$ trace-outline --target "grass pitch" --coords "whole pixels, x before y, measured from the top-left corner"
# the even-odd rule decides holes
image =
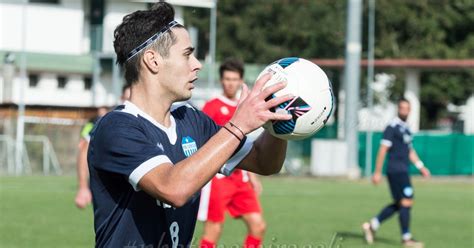
[[[380,209],[390,202],[390,196],[386,183],[376,187],[365,181],[353,181],[310,178],[268,177],[263,179],[264,191],[261,198],[264,215],[268,227],[264,243],[265,247],[316,247],[320,248],[369,247],[364,242],[360,227],[362,222],[377,214]],[[0,247],[94,247],[94,237],[92,211],[91,207],[81,211],[74,206],[75,177],[59,177],[29,176],[27,177],[0,177]],[[438,179],[427,181],[414,178],[415,198],[415,205],[412,211],[412,220],[411,229],[414,237],[424,242],[427,248],[438,247],[474,247],[474,184],[471,177],[460,180]],[[376,243],[370,247],[400,247],[400,234],[397,215],[383,224],[377,235]],[[243,222],[228,217],[219,247],[241,247],[246,231]],[[197,245],[202,229],[202,224],[198,222],[193,243]]]

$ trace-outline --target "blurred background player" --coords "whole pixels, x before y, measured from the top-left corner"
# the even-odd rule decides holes
[[[89,185],[89,172],[87,162],[87,152],[89,144],[90,138],[90,134],[96,122],[103,116],[108,112],[108,108],[104,106],[98,108],[96,116],[87,122],[84,126],[81,131],[81,135],[80,140],[78,145],[77,166],[77,175],[78,185],[77,192],[75,198],[75,203],[78,208],[83,209],[92,202],[92,196]],[[130,85],[124,85],[122,89],[121,103],[130,98]]]
[[[257,194],[261,193],[262,187],[257,175],[249,172],[237,169],[230,176],[216,175],[202,190],[200,207],[199,212],[199,220],[205,221],[203,235],[201,239],[200,247],[215,247],[222,233],[226,209],[235,218],[242,218],[246,225],[248,232],[247,236],[244,242],[244,247],[260,247],[265,231],[265,224]],[[239,90],[244,82],[244,66],[242,62],[235,59],[231,58],[224,61],[220,67],[219,71],[223,94],[207,102],[203,108],[203,112],[213,119],[218,125],[223,126],[231,119],[236,109],[238,102],[237,94]]]
[[[375,185],[380,183],[382,176],[382,169],[386,154],[388,153],[387,174],[388,181],[392,196],[394,201],[383,209],[380,213],[369,222],[364,223],[362,227],[364,231],[366,240],[370,245],[374,240],[374,235],[381,223],[391,217],[395,212],[399,211],[399,220],[402,236],[402,244],[408,247],[422,247],[424,244],[413,239],[409,228],[410,218],[410,211],[413,204],[414,191],[410,181],[409,172],[409,167],[410,161],[415,165],[424,177],[430,177],[430,173],[418,156],[412,145],[412,135],[406,122],[408,116],[410,112],[410,104],[405,98],[398,101],[398,117],[393,120],[385,129],[377,157],[376,164],[376,168],[372,180]]]

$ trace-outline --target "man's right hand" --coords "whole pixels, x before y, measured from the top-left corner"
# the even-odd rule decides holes
[[[80,209],[84,209],[86,207],[91,203],[92,199],[92,194],[89,188],[82,188],[78,190],[78,191],[75,198],[75,202],[76,206]]]
[[[431,174],[428,168],[424,167],[420,169],[420,172],[424,178],[430,178],[431,176]]]
[[[271,74],[266,74],[257,80],[252,90],[249,90],[245,84],[243,86],[242,91],[237,109],[231,121],[241,129],[246,134],[260,127],[268,121],[275,120],[291,120],[292,115],[285,113],[275,113],[269,110],[275,107],[282,103],[290,100],[294,98],[291,94],[273,98],[267,101],[266,100],[269,96],[286,87],[286,82],[281,82],[264,88],[265,84],[271,79]]]
[[[382,177],[381,173],[375,172],[372,178],[372,180],[373,184],[377,185],[378,184],[381,182]]]

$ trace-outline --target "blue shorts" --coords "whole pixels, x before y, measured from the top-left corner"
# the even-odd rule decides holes
[[[395,202],[399,202],[402,198],[412,199],[414,196],[414,191],[410,181],[410,177],[409,177],[408,173],[396,173],[392,174],[387,174],[387,176],[389,184],[392,197],[395,201]]]

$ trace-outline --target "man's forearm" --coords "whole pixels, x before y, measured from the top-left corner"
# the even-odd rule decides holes
[[[420,159],[417,154],[415,150],[413,149],[411,149],[409,154],[409,158],[411,162],[415,164],[416,163],[419,161],[420,161]]]
[[[284,161],[286,156],[287,141],[275,137],[270,134],[265,130],[255,142],[254,146],[256,158],[255,159],[256,162],[252,171],[258,174],[265,175],[269,175],[277,173],[281,170]]]
[[[77,170],[78,188],[89,188],[89,173],[87,161],[87,157],[88,143],[86,143],[80,145],[79,152],[77,160]]]
[[[149,194],[158,199],[177,207],[181,206],[186,203],[188,199],[208,182],[219,170],[232,155],[239,144],[239,139],[237,138],[227,130],[222,128],[197,151],[191,156],[175,164],[167,163],[157,167],[143,176],[139,183],[141,189],[145,190]]]
[[[386,152],[382,150],[379,150],[378,154],[377,155],[376,164],[375,173],[381,173],[382,171],[383,163],[385,159]]]
[[[423,163],[414,149],[411,149],[409,154],[409,158],[410,160],[415,166],[419,170],[424,167],[424,163]]]

